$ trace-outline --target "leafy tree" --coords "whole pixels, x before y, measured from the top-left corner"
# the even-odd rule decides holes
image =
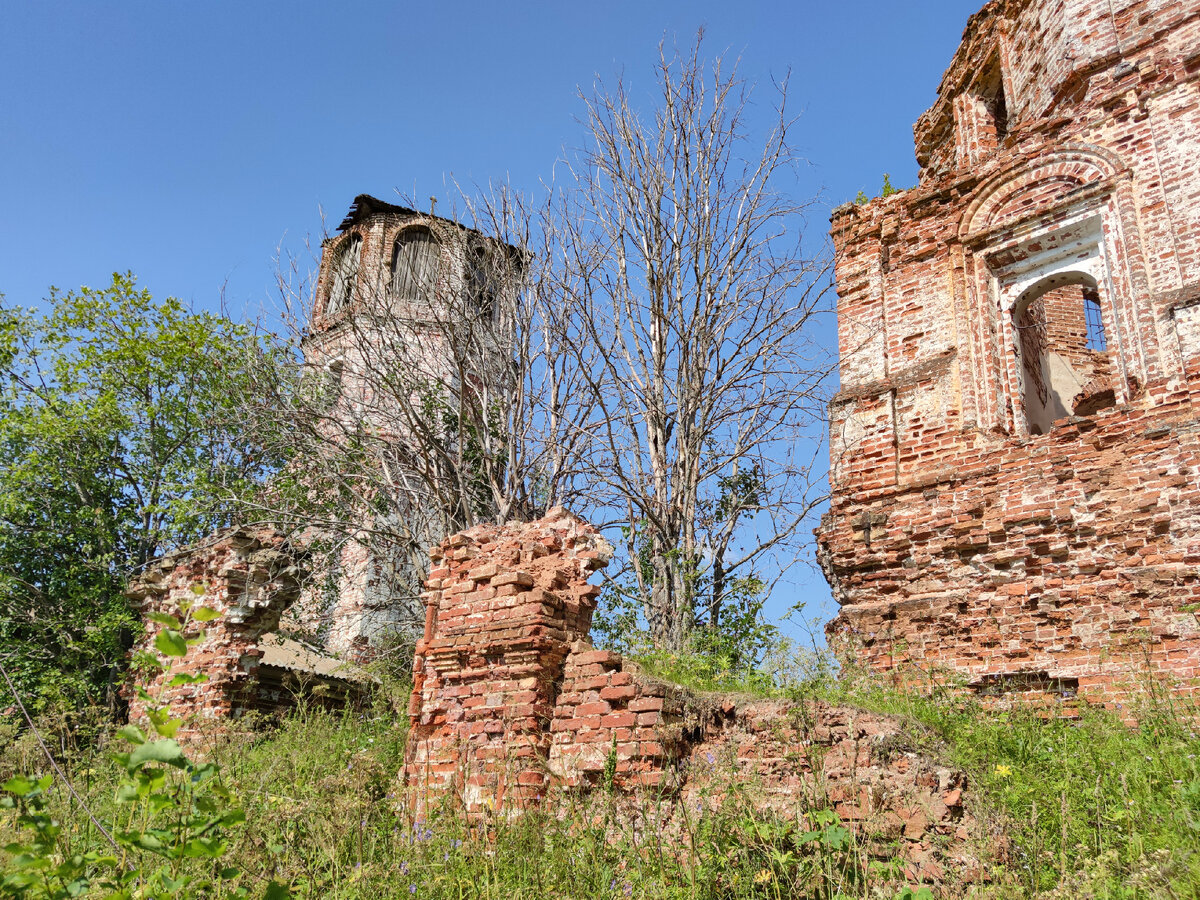
[[[130,614],[122,589],[129,576],[167,548],[193,540],[230,521],[236,498],[251,488],[275,462],[243,444],[234,428],[247,356],[270,349],[248,328],[215,314],[190,312],[176,299],[157,302],[129,274],[115,275],[109,287],[62,293],[52,288],[45,313],[0,304],[0,512],[0,639],[6,649],[5,665],[32,707],[114,700],[113,689],[124,663]]]

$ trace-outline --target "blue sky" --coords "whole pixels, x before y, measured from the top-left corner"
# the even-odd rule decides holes
[[[811,164],[798,191],[822,197],[810,223],[814,241],[824,237],[829,209],[863,191],[877,194],[885,171],[899,187],[916,182],[911,125],[934,98],[936,86],[979,0],[792,2],[429,3],[281,2],[8,2],[0,31],[0,290],[11,304],[35,305],[52,284],[64,289],[105,283],[113,270],[132,270],[156,295],[175,295],[200,307],[215,308],[223,287],[231,312],[253,314],[271,302],[276,247],[302,248],[306,237],[321,237],[323,208],[333,229],[358,192],[396,200],[396,190],[421,202],[447,192],[447,178],[479,183],[506,179],[525,189],[549,175],[556,157],[581,141],[579,89],[620,73],[649,99],[657,44],[665,37],[686,46],[703,25],[707,52],[742,55],[741,73],[759,84],[758,101],[770,102],[770,79],[791,72],[790,104],[801,115],[796,142]],[[810,609],[822,616],[833,609],[819,576],[797,585],[789,600],[813,593]]]

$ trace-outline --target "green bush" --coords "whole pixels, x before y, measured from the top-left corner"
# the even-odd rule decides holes
[[[246,821],[214,762],[192,762],[174,738],[183,722],[143,688],[137,688],[156,736],[149,738],[133,723],[118,729],[117,734],[131,749],[110,754],[110,802],[84,799],[53,758],[45,760],[64,783],[58,799],[67,801],[67,820],[54,802],[54,775],[14,776],[1,785],[0,808],[11,811],[14,838],[4,846],[5,872],[0,884],[0,895],[41,900],[49,900],[102,895],[107,898],[224,896],[249,897],[247,889],[230,884],[241,872],[223,862],[231,834]],[[188,605],[180,610],[181,618],[161,613],[150,617],[162,626],[154,645],[166,658],[181,657],[204,636],[184,638],[189,622],[211,622],[219,614],[208,607]],[[167,669],[160,656],[145,651],[138,662],[147,671]],[[170,687],[203,683],[207,676],[179,673],[170,680]]]

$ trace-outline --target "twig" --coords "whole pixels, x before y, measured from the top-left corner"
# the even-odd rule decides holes
[[[70,780],[54,758],[50,750],[46,744],[2,663],[0,663],[0,674],[4,679],[30,729],[46,757],[62,782],[87,815],[91,821],[118,854],[122,852],[121,848],[109,832],[96,817],[82,797],[75,789]]]

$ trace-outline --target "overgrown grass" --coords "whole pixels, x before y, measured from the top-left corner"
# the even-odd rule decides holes
[[[728,656],[692,652],[674,653],[646,647],[626,656],[648,675],[700,692],[733,692],[765,697],[817,696],[836,683],[836,667],[829,653],[804,649],[786,636],[770,641],[765,650],[762,663],[752,668],[730,666]]]
[[[334,715],[318,710],[301,710],[271,733],[218,746],[211,755],[248,818],[219,865],[241,871],[212,896],[232,896],[243,887],[259,898],[270,880],[290,887],[293,896],[304,898],[576,898],[676,898],[895,897],[902,886],[899,863],[873,862],[831,812],[819,810],[790,823],[756,813],[749,786],[697,801],[705,811],[649,795],[629,800],[602,791],[588,798],[566,798],[561,806],[512,818],[490,815],[470,821],[450,807],[415,816],[399,786],[405,730],[388,704],[361,715]],[[125,772],[99,752],[76,764],[77,786],[102,822],[122,815],[112,801]],[[75,848],[96,838],[77,804],[60,786],[51,796],[66,844]],[[21,753],[25,764],[37,758]]]
[[[1109,710],[1093,706],[1050,708],[1016,705],[1006,709],[990,708],[974,697],[944,692],[925,695],[859,679],[840,682],[823,691],[828,700],[910,717],[929,727],[931,738],[944,745],[948,763],[968,772],[973,793],[972,808],[1001,822],[1008,847],[1007,873],[1017,881],[1024,896],[1124,898],[1149,897],[1200,897],[1200,709],[1150,682],[1126,708]]]
[[[260,897],[271,879],[303,898],[646,898],[893,898],[905,895],[900,866],[888,860],[870,860],[830,813],[813,810],[793,824],[754,813],[753,786],[711,800],[704,815],[645,796],[626,809],[604,792],[547,813],[469,821],[448,808],[417,818],[399,788],[406,728],[392,701],[355,716],[303,709],[274,730],[217,748],[223,778],[248,816],[222,861],[243,873],[226,886]],[[1139,727],[1123,725],[1120,713],[1083,709],[1077,718],[1064,720],[1026,709],[990,711],[971,699],[945,693],[921,696],[858,680],[833,683],[819,673],[817,679],[789,685],[794,693],[910,717],[924,725],[931,751],[970,775],[972,813],[993,822],[1008,846],[989,883],[969,889],[981,897],[1182,898],[1200,896],[1200,741],[1194,731],[1197,709],[1152,694],[1138,707]],[[67,753],[74,781],[102,821],[118,813],[112,798],[124,771],[100,751]],[[66,840],[76,850],[96,838],[80,808],[58,784],[50,799]],[[45,770],[26,737],[9,741],[0,760],[5,769]],[[13,822],[0,822],[0,844],[10,839]],[[952,885],[945,896],[964,896],[968,888]]]

